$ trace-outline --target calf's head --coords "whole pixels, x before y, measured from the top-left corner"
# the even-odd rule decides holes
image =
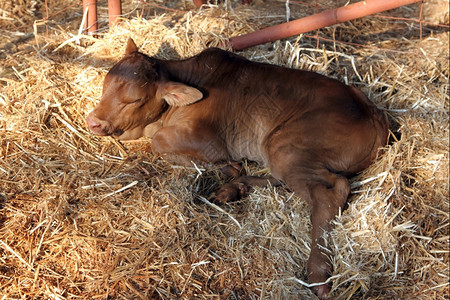
[[[87,117],[87,125],[94,134],[105,136],[111,135],[121,140],[134,139],[141,137],[146,126],[158,120],[169,106],[184,106],[200,100],[203,96],[200,91],[185,84],[168,80],[166,73],[161,70],[164,66],[164,62],[147,56],[139,52],[133,40],[129,39],[124,57],[109,71],[104,80],[103,93],[100,101]]]

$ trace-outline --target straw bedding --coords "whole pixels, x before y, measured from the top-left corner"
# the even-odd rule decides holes
[[[0,94],[0,293],[3,299],[173,299],[315,299],[307,287],[305,267],[309,252],[311,223],[306,203],[283,187],[256,188],[249,196],[238,202],[216,207],[211,201],[215,190],[223,181],[217,167],[177,167],[151,154],[151,140],[142,140],[122,143],[110,138],[93,137],[86,128],[85,117],[101,96],[102,81],[109,68],[120,59],[126,41],[131,35],[144,53],[167,59],[190,57],[208,46],[221,45],[227,38],[286,21],[285,1],[255,1],[251,7],[234,2],[197,9],[188,1],[149,1],[145,4],[124,1],[124,12],[128,13],[118,27],[101,32],[99,39],[77,34],[82,15],[80,6],[74,6],[44,21],[35,19],[45,16],[44,1],[21,1],[16,8],[4,0],[1,5]],[[423,25],[421,38],[418,23],[372,16],[320,30],[321,41],[304,35],[279,42],[257,46],[240,53],[253,60],[312,70],[334,77],[362,89],[388,116],[391,130],[390,143],[380,151],[378,159],[371,167],[352,179],[352,192],[347,209],[334,220],[335,229],[328,236],[334,263],[333,296],[340,299],[448,299],[449,252],[448,151],[449,144],[448,51],[448,33],[445,28],[429,24]],[[290,18],[299,18],[328,7],[344,5],[346,1],[316,1],[317,8],[301,2],[290,1]],[[383,14],[397,17],[419,17],[420,3]],[[54,14],[74,1],[49,1],[49,12]],[[99,1],[100,27],[105,28],[106,1]],[[268,173],[251,162],[245,162],[245,167],[250,174]]]

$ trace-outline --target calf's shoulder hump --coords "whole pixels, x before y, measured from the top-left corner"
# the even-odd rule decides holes
[[[247,62],[251,62],[244,57],[222,49],[216,48],[207,48],[197,55],[195,57],[197,62],[201,64],[213,65],[226,64],[231,64],[234,62],[240,62],[238,63]]]

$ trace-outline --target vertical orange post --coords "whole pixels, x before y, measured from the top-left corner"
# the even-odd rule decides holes
[[[114,26],[117,22],[117,18],[122,14],[121,0],[108,0],[108,6],[109,22],[109,26],[110,28]]]
[[[194,3],[198,8],[202,6],[200,5],[206,4],[207,2],[207,0],[193,0]]]
[[[97,32],[98,28],[97,17],[97,0],[83,0],[83,15],[88,9],[87,16],[84,26],[84,32],[86,32],[89,34],[93,35]]]

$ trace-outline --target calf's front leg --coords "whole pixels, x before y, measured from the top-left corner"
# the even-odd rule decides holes
[[[241,176],[236,178],[230,182],[225,184],[220,187],[216,194],[215,202],[223,204],[227,202],[235,201],[240,199],[246,195],[247,193],[251,191],[252,186],[267,186],[269,183],[275,186],[280,186],[282,182],[270,176],[259,177],[255,176]]]
[[[152,144],[152,150],[154,154],[160,155],[172,162],[183,165],[191,165],[191,162],[198,163],[215,163],[229,160],[228,159],[228,154],[222,140],[211,130],[205,129],[200,131],[192,129],[188,126],[171,126],[161,128],[153,135]]]

